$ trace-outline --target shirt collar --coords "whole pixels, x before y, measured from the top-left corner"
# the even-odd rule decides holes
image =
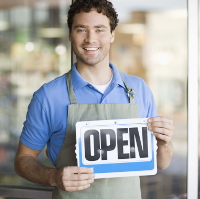
[[[112,82],[117,84],[125,88],[126,88],[122,80],[120,73],[114,64],[110,63],[109,62],[109,66],[112,68],[113,72],[113,78]]]
[[[84,87],[85,86],[89,85],[89,83],[83,79],[79,73],[78,72],[76,68],[76,62],[72,67],[71,74],[72,84],[74,91],[75,91]],[[115,64],[109,63],[109,66],[112,68],[113,72],[113,78],[111,83],[114,83],[119,85],[125,88],[124,84],[120,75],[120,73],[114,65]]]
[[[74,91],[75,91],[82,88],[83,87],[89,84],[88,83],[88,82],[84,80],[78,72],[76,68],[76,63],[72,66],[71,75],[72,84]]]

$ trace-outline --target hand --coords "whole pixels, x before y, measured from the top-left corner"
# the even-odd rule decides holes
[[[170,143],[172,139],[173,133],[173,132],[175,128],[173,124],[173,120],[170,119],[162,116],[157,116],[159,117],[153,117],[148,119],[148,128],[151,132],[152,130],[154,134],[157,139],[158,143],[158,146],[161,145]]]
[[[94,178],[95,176],[93,173],[93,169],[88,168],[84,167],[79,167],[76,166],[72,167],[65,167],[57,170],[55,178],[56,178],[55,182],[56,186],[65,191],[71,192],[75,191],[79,191],[87,188],[91,186],[89,185],[94,182]]]

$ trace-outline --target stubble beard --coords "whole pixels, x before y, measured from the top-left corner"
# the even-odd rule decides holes
[[[108,55],[109,54],[109,50],[105,50],[101,53],[94,57],[94,55],[91,55],[85,56],[82,54],[77,50],[73,47],[74,54],[76,55],[77,61],[79,60],[85,64],[90,66],[94,66],[99,63],[103,61]]]
[[[85,58],[82,56],[80,56],[76,55],[77,59],[78,59],[82,62],[90,66],[94,66],[102,61],[103,61],[106,56],[104,56],[101,58],[100,56],[94,57],[96,58],[88,57],[90,58]]]

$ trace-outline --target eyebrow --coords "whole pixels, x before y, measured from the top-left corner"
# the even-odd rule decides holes
[[[104,28],[109,29],[104,25],[97,25],[93,27],[97,28]]]
[[[74,25],[74,29],[79,28],[87,28],[89,26],[79,24],[75,26]],[[96,28],[102,28],[109,29],[104,25],[100,24],[100,25],[93,26]]]

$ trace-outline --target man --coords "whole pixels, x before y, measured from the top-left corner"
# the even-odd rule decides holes
[[[114,41],[115,29],[118,22],[117,15],[111,3],[106,0],[77,0],[71,5],[68,15],[69,36],[77,61],[70,72],[42,86],[39,90],[35,92],[29,107],[26,119],[20,140],[15,162],[15,170],[21,176],[32,182],[54,186],[53,198],[94,198],[92,199],[120,198],[127,199],[132,198],[139,199],[141,198],[139,177],[133,177],[106,179],[98,179],[94,180],[95,176],[92,169],[80,167],[76,167],[75,144],[75,125],[77,121],[90,120],[137,118],[150,118],[148,121],[148,128],[153,132],[157,139],[158,143],[157,160],[159,169],[165,169],[170,163],[173,152],[171,141],[174,128],[173,121],[165,117],[158,117],[152,93],[144,81],[140,78],[121,73],[116,68],[112,63],[109,63],[109,54],[110,44]],[[42,165],[37,162],[38,156],[47,142],[48,148],[48,154],[50,159],[57,168],[49,168]]]

